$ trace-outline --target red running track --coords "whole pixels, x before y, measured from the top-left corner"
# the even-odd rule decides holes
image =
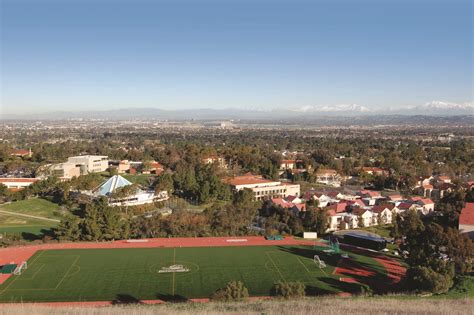
[[[353,259],[347,259],[341,258],[333,273],[337,275],[346,276],[345,280],[352,278],[351,282],[359,282],[369,284],[370,286],[378,288],[380,292],[388,292],[394,289],[394,286],[400,283],[406,272],[406,268],[397,260],[385,255],[372,251],[356,247],[344,245],[345,250],[350,251],[373,258],[373,259],[381,264],[386,269],[386,282],[376,278],[376,273],[370,268],[352,260]]]

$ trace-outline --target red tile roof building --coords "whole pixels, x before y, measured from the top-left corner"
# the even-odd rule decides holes
[[[0,184],[1,184],[5,185],[8,189],[12,191],[16,191],[21,190],[29,186],[39,180],[38,178],[0,178]]]
[[[471,237],[469,238],[474,239],[474,203],[470,202],[466,202],[464,207],[461,211],[461,213],[459,219],[459,229],[461,233],[466,233]]]

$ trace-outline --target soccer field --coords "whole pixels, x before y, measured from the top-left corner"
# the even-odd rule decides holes
[[[272,285],[278,281],[300,281],[306,284],[309,292],[315,294],[328,294],[355,290],[360,285],[340,282],[338,276],[332,274],[340,258],[338,254],[327,254],[308,246],[249,246],[247,247],[163,248],[103,249],[74,249],[38,251],[28,262],[28,268],[20,276],[11,276],[0,288],[0,301],[6,302],[21,301],[92,301],[96,300],[127,301],[156,299],[169,300],[208,297],[217,289],[225,286],[227,282],[237,280],[243,281],[252,296],[269,296]],[[353,259],[368,266],[378,273],[384,273],[384,268],[375,261],[363,256],[351,253]],[[159,272],[173,265],[182,265],[186,272]],[[328,267],[322,269],[312,260],[317,253]]]

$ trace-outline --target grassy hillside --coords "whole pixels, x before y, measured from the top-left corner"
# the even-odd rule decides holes
[[[0,233],[29,233],[37,235],[41,234],[41,230],[47,230],[57,225],[58,221],[64,216],[65,212],[59,205],[45,199],[39,198],[35,198],[33,199],[23,200],[0,206]]]
[[[43,220],[36,219],[4,214],[0,213],[0,233],[29,233],[37,235],[41,234],[41,230],[48,230],[57,225],[56,223]]]
[[[59,205],[45,199],[39,198],[32,198],[34,199],[23,200],[10,203],[6,205],[0,206],[0,210],[22,214],[24,214],[47,218],[52,219],[61,219],[62,215],[62,211]]]
[[[15,306],[8,306],[0,307],[0,314],[18,315],[22,314],[69,314],[80,315],[84,314],[111,315],[125,315],[132,314],[139,315],[168,314],[172,315],[177,314],[187,315],[202,314],[208,315],[221,314],[293,314],[297,315],[318,314],[325,314],[329,315],[338,314],[364,315],[381,314],[445,314],[454,315],[471,313],[474,300],[470,299],[456,300],[436,300],[419,298],[419,299],[400,300],[385,298],[376,299],[370,298],[336,298],[327,297],[323,298],[308,298],[303,300],[287,301],[276,300],[268,301],[254,301],[238,303],[184,303],[157,305],[122,305],[107,307],[85,308],[81,309],[77,307],[51,307],[33,306],[26,304]]]

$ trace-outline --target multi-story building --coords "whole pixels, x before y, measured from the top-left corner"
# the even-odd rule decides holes
[[[81,168],[81,167],[73,163],[66,162],[64,163],[54,164],[50,166],[50,174],[56,177],[61,178],[68,179],[82,175]]]
[[[84,155],[82,156],[77,156],[69,157],[67,162],[76,164],[76,165],[80,166],[81,170],[81,174],[95,173],[100,172],[106,171],[108,167],[108,156],[92,155]]]
[[[224,183],[225,182],[233,187],[237,191],[247,188],[252,190],[254,194],[254,198],[257,200],[261,200],[275,198],[280,198],[290,196],[300,196],[300,184],[295,184],[283,183],[279,181],[275,181],[266,179],[261,176],[257,175],[249,174],[245,174],[247,175],[233,177],[224,179]]]

